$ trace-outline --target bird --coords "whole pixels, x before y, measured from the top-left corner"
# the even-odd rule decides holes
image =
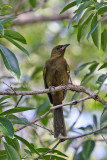
[[[66,45],[61,45],[55,46],[52,50],[50,58],[46,61],[44,66],[43,73],[44,82],[45,88],[49,88],[51,90],[53,86],[54,87],[61,85],[65,85],[69,83],[70,69],[68,64],[67,63],[66,59],[64,57],[65,52],[66,48],[71,44],[64,44]],[[61,106],[60,108],[54,109],[53,118],[54,136],[55,138],[60,137],[66,137],[67,135],[65,124],[63,112],[63,108]],[[61,91],[63,90],[55,92],[48,93],[48,95],[50,102],[54,106],[61,104],[65,97],[66,93],[66,91]]]

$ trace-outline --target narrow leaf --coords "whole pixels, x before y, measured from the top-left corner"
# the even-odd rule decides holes
[[[104,52],[106,53],[107,51],[107,29],[104,29],[104,30],[101,35],[101,46]]]
[[[4,35],[16,40],[25,44],[27,44],[26,39],[19,33],[13,30],[4,30]]]
[[[93,63],[95,63],[95,61],[91,61],[93,62],[88,62],[81,65],[74,71],[74,74],[77,75],[78,73],[89,65]]]
[[[93,19],[91,25],[91,27],[94,28],[92,34],[91,35],[94,43],[98,49],[100,49],[101,41],[101,22],[98,22],[99,20],[98,14],[96,14]],[[95,27],[93,27],[93,26],[94,26]]]
[[[14,72],[18,79],[19,77],[20,79],[20,70],[18,62],[16,57],[13,52],[12,52],[7,48],[2,45],[0,45],[0,52],[1,54],[5,65],[8,70]]]
[[[70,3],[64,7],[60,13],[61,14],[67,10],[75,6],[76,5],[76,1],[74,1]]]
[[[7,19],[0,20],[0,24],[4,24],[17,18],[15,17],[11,17],[9,18],[5,18]]]
[[[4,35],[4,30],[2,25],[0,23],[0,34],[3,35]]]
[[[19,44],[7,36],[4,36],[4,38],[11,42],[13,44],[23,52],[28,56],[29,56],[29,54],[27,50]]]
[[[97,130],[97,116],[95,115],[93,115],[93,122]]]
[[[33,145],[28,142],[28,141],[21,137],[17,135],[13,135],[18,139],[30,149],[31,153],[35,153],[40,156],[39,152],[33,147]],[[41,157],[42,159],[42,156]]]
[[[1,117],[0,118],[0,131],[6,136],[13,137],[14,134],[14,130],[12,124],[8,119]]]
[[[34,109],[36,108],[26,107],[16,107],[18,108],[13,108],[5,111],[0,114],[0,116],[7,115],[14,113],[17,113],[30,110]]]
[[[10,144],[18,153],[19,155],[20,153],[20,146],[18,140],[15,138],[13,139],[7,136],[5,136],[5,139],[9,146]]]
[[[8,144],[4,142],[4,147],[5,147],[8,159],[9,160],[21,160],[20,156],[19,155],[15,149],[10,145],[8,145]]]
[[[107,62],[106,62],[102,65],[101,66],[98,70],[100,70],[107,67]]]
[[[93,18],[94,14],[95,13],[91,13],[91,14],[83,24],[79,26],[77,38],[80,43],[80,40],[84,38],[86,35],[89,27]]]
[[[105,106],[101,115],[100,121],[100,125],[104,124],[102,123],[107,123],[107,106]]]

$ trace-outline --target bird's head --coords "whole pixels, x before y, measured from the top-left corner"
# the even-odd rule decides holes
[[[64,56],[64,55],[66,48],[71,44],[67,44],[63,45],[59,45],[53,48],[51,53],[51,57],[55,58],[54,57]]]

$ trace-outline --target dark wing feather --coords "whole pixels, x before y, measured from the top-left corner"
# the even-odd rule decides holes
[[[43,73],[44,80],[44,84],[46,89],[48,88],[46,81],[46,66],[44,66]],[[49,93],[47,94],[51,103],[53,104],[52,96],[51,93]]]

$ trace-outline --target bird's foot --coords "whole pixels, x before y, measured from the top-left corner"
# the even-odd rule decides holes
[[[55,87],[54,86],[50,86],[49,89],[49,90],[53,95],[54,93]]]

